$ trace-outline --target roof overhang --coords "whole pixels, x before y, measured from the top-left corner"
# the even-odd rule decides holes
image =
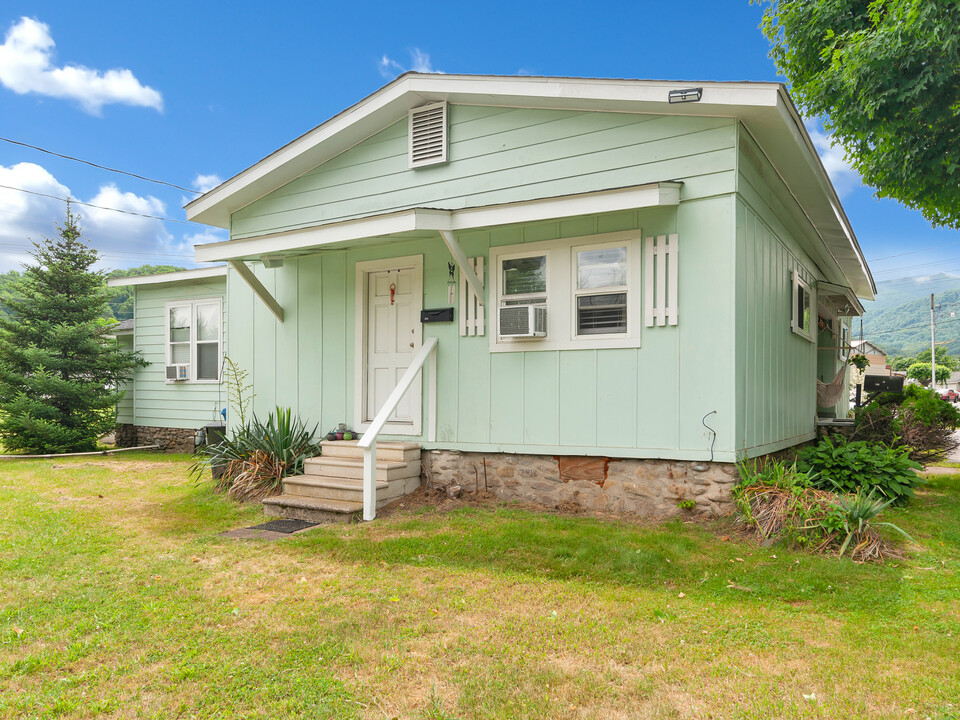
[[[846,214],[798,113],[782,83],[700,82],[541,77],[477,76],[407,73],[185,206],[189,220],[229,229],[232,214],[405,117],[409,110],[429,102],[445,101],[454,104],[648,114],[729,117],[741,121],[768,157],[835,260],[847,283],[859,297],[872,299],[876,288]],[[669,103],[669,91],[697,86],[703,89],[699,102]]]
[[[107,287],[116,287],[146,285],[154,285],[200,281],[211,278],[226,277],[227,273],[227,265],[218,266],[150,275],[110,278],[107,282]]]
[[[819,303],[824,306],[833,314],[840,317],[863,316],[864,308],[851,288],[833,284],[828,282],[820,281],[817,285],[817,298]]]
[[[662,182],[613,190],[578,194],[538,200],[451,210],[417,208],[323,225],[305,229],[249,238],[195,246],[197,262],[243,259],[256,259],[264,255],[305,252],[365,239],[395,236],[411,233],[449,231],[454,232],[584,215],[658,206],[679,205],[681,182]]]

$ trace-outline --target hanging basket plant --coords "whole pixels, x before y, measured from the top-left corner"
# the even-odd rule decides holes
[[[862,371],[866,369],[870,363],[868,359],[864,354],[858,354],[851,357],[849,361],[851,365],[855,366],[858,370]]]

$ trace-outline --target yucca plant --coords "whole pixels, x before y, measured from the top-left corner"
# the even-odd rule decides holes
[[[837,556],[842,557],[855,539],[856,543],[851,550],[851,557],[871,558],[879,556],[882,545],[882,539],[873,528],[880,526],[886,526],[900,533],[912,542],[912,538],[898,526],[888,522],[873,522],[876,517],[896,501],[896,498],[885,500],[875,498],[876,487],[867,494],[860,490],[851,495],[839,494],[831,505],[824,526],[832,522],[835,526],[839,526],[839,533],[846,533]]]
[[[283,477],[302,473],[305,460],[320,454],[321,446],[319,441],[315,440],[317,427],[308,428],[300,418],[293,417],[290,409],[277,407],[263,422],[255,414],[251,421],[234,431],[220,443],[201,447],[195,455],[191,471],[195,478],[200,478],[209,467],[223,467],[223,473],[216,480],[216,488],[242,500],[259,498],[281,490]]]

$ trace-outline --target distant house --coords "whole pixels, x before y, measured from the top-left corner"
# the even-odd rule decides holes
[[[191,285],[147,280],[137,288],[137,344],[156,362],[143,389],[135,387],[133,426],[157,426],[205,422],[215,408],[213,388],[198,377],[166,383],[160,365],[188,360],[195,374],[200,349],[180,342],[179,301],[196,317],[199,300],[219,299],[230,357],[251,373],[258,415],[282,404],[325,430],[342,423],[363,433],[381,428],[376,468],[359,465],[361,449],[349,443],[328,443],[308,478],[289,482],[285,495],[267,502],[274,512],[297,516],[359,508],[360,476],[366,477],[368,519],[376,504],[409,490],[413,471],[436,485],[484,486],[502,497],[656,515],[675,513],[682,499],[709,513],[727,511],[737,458],[762,456],[815,438],[817,414],[846,414],[846,391],[833,407],[817,408],[816,381],[833,382],[845,359],[850,317],[863,313],[858,298],[873,298],[874,283],[845,213],[786,89],[778,83],[685,83],[625,80],[437,75],[406,74],[187,205],[188,219],[230,230],[230,240],[196,247],[198,262],[227,262],[224,292],[217,296],[210,277]],[[413,384],[397,404],[390,404],[409,369]]]
[[[108,286],[134,286],[134,318],[120,323],[111,331],[125,347],[139,352],[150,365],[135,369],[133,379],[124,388],[125,394],[118,407],[116,439],[120,447],[158,443],[168,451],[193,452],[196,433],[205,425],[217,421],[227,401],[221,382],[221,368],[227,336],[224,320],[226,308],[226,266],[157,274],[108,279]]]
[[[865,340],[858,340],[850,343],[853,349],[853,354],[862,354],[868,359],[870,363],[866,370],[866,374],[871,375],[881,375],[890,376],[892,373],[890,365],[887,364],[887,353],[872,342]]]

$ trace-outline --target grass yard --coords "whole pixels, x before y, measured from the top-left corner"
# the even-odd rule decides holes
[[[326,527],[274,543],[217,538],[222,531],[263,521],[257,507],[241,507],[186,479],[186,458],[143,454],[130,457],[0,463],[0,717],[537,718],[960,718],[960,475],[937,476],[908,509],[887,513],[921,545],[907,560],[878,567],[803,555],[780,547],[757,549],[728,534],[724,523],[639,525],[537,513],[511,507],[401,512],[368,525]]]

